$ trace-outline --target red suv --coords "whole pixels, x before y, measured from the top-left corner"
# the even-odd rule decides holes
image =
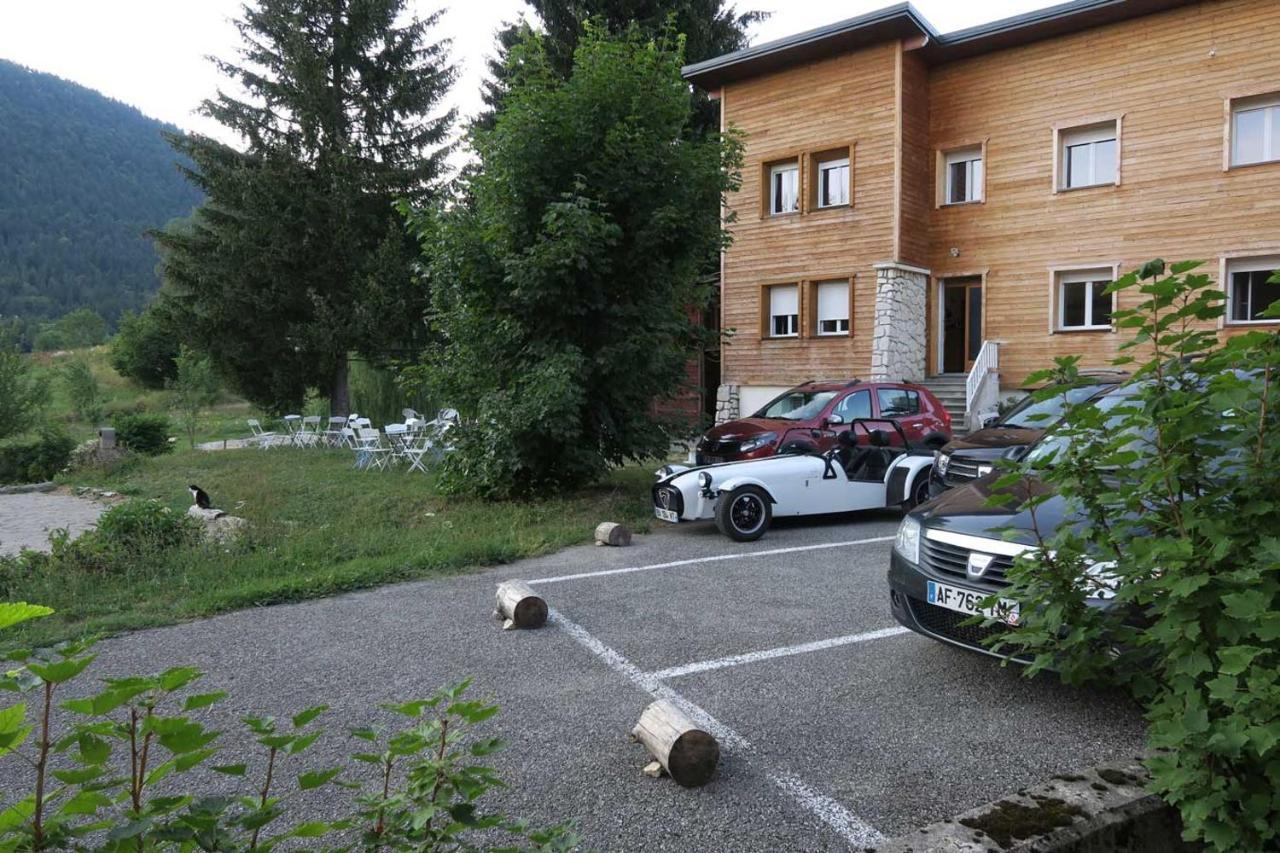
[[[951,417],[939,401],[925,388],[913,383],[846,381],[810,381],[791,389],[773,400],[752,416],[720,424],[707,432],[696,445],[695,460],[698,465],[766,457],[783,452],[821,452],[835,446],[838,434],[848,429],[847,424],[858,418],[882,418],[897,421],[912,445],[938,449],[952,439]]]

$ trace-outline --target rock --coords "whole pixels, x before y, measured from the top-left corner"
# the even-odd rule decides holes
[[[194,505],[188,508],[187,515],[202,522],[206,540],[218,544],[226,544],[239,538],[247,527],[248,523],[247,519],[230,515],[223,511],[215,508],[204,509]]]

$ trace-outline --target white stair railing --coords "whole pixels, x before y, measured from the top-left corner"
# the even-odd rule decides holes
[[[981,429],[982,418],[998,408],[999,393],[999,341],[985,340],[966,380],[966,425],[969,430]]]

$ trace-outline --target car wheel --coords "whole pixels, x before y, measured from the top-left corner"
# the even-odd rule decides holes
[[[716,510],[716,525],[722,533],[735,541],[744,542],[759,539],[767,530],[771,522],[771,502],[767,493],[761,488],[754,486],[743,486],[731,492],[721,494]]]
[[[925,469],[917,473],[909,496],[904,502],[904,509],[910,510],[930,500],[929,470]]]

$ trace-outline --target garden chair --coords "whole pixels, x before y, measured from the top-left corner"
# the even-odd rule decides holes
[[[403,449],[402,455],[409,463],[408,473],[417,470],[427,474],[427,469],[424,460],[435,449],[435,443],[432,434],[426,431],[420,431],[411,434]]]
[[[407,459],[406,452],[412,438],[409,428],[404,424],[388,424],[384,429],[387,445],[393,452],[393,462],[402,459]]]
[[[301,427],[298,435],[300,445],[306,447],[311,447],[318,446],[322,440],[321,420],[320,416],[307,416],[302,419]]]
[[[347,418],[343,416],[336,416],[328,418],[328,426],[322,434],[324,443],[327,447],[334,448],[339,447],[343,445],[343,431],[347,425]]]
[[[265,431],[258,419],[250,418],[247,421],[251,434],[250,441],[257,444],[261,449],[265,449],[275,443],[279,437],[277,433],[273,431]]]
[[[348,426],[341,429],[340,434],[339,447],[350,449],[355,449],[357,445],[357,438],[355,430]]]
[[[392,450],[383,444],[381,433],[377,429],[367,428],[362,428],[356,431],[355,449],[356,457],[355,467],[360,470],[384,469],[392,454]]]
[[[284,441],[292,446],[300,446],[300,434],[302,426],[302,416],[297,414],[289,414],[282,417]]]

